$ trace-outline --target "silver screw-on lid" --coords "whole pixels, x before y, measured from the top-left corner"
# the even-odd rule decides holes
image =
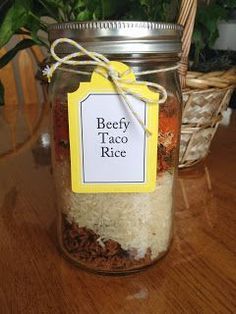
[[[155,53],[179,53],[181,50],[181,39],[183,28],[177,24],[153,22],[118,21],[91,21],[87,22],[73,22],[53,24],[49,26],[49,40],[51,43],[58,38],[64,37],[72,39],[78,42],[88,50],[106,54]],[[57,46],[56,52],[60,54],[67,54],[75,51],[75,47],[65,44]]]

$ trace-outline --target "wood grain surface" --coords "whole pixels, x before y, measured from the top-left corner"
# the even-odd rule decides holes
[[[154,266],[143,272],[123,277],[108,277],[84,272],[67,262],[58,252],[55,231],[55,220],[56,216],[51,168],[49,137],[49,110],[44,110],[39,132],[25,149],[0,160],[0,314],[7,314],[44,314],[56,313],[69,314],[121,313],[134,314],[180,313],[236,313],[236,287],[235,242],[236,228],[235,224],[236,206],[236,112],[232,115],[230,125],[220,127],[213,142],[209,156],[205,162],[189,170],[180,172],[178,179],[174,239],[168,254]],[[9,139],[6,135],[7,129],[3,126],[5,119],[0,119],[0,147]],[[18,128],[18,139],[25,129]],[[3,109],[0,109],[0,118],[3,116]]]

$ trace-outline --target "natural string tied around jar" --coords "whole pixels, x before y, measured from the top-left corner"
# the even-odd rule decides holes
[[[64,71],[85,75],[89,75],[93,74],[90,72],[75,70],[62,67],[60,66],[63,64],[75,66],[98,66],[106,69],[107,74],[106,74],[98,69],[93,70],[108,79],[110,79],[113,83],[118,93],[121,97],[124,103],[128,108],[137,121],[142,127],[149,136],[151,133],[146,127],[143,121],[135,111],[132,106],[126,94],[130,94],[136,98],[149,103],[154,103],[154,101],[150,100],[135,92],[131,89],[125,86],[125,84],[136,85],[143,85],[154,88],[162,96],[157,103],[162,104],[167,100],[167,94],[166,89],[162,86],[156,83],[145,81],[128,80],[123,77],[128,74],[132,71],[130,68],[122,73],[118,73],[118,72],[112,65],[109,59],[102,54],[96,52],[92,52],[87,50],[75,41],[68,38],[59,38],[52,43],[50,51],[52,56],[56,61],[55,63],[50,66],[48,64],[43,71],[43,75],[47,76],[49,83],[54,72],[57,68]],[[78,51],[61,58],[55,53],[56,46],[63,43],[68,43],[78,49]],[[152,70],[147,71],[135,72],[135,76],[145,75],[162,72],[172,71],[178,69],[178,64],[176,66]],[[74,59],[83,56],[87,56],[92,60],[76,60]]]

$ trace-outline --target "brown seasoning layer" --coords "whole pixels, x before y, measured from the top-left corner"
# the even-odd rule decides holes
[[[135,249],[131,251],[127,251],[121,248],[119,243],[110,239],[103,242],[99,240],[100,237],[93,231],[85,227],[80,227],[74,223],[69,223],[63,214],[62,220],[63,236],[63,240],[64,246],[66,250],[72,258],[77,260],[80,263],[95,269],[108,270],[112,271],[133,269],[137,267],[145,266],[152,263],[151,256],[151,251],[152,250],[148,249],[144,257],[140,259],[134,259],[137,252]]]

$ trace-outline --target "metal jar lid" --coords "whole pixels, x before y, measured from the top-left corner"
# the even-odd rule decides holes
[[[106,54],[133,54],[170,53],[177,53],[181,52],[181,39],[183,28],[177,24],[153,22],[116,21],[91,21],[87,22],[73,22],[53,24],[49,26],[49,39],[50,43],[59,38],[64,37],[75,40],[88,50]],[[56,53],[61,54],[67,54],[75,51],[75,47],[65,44],[56,46]]]

